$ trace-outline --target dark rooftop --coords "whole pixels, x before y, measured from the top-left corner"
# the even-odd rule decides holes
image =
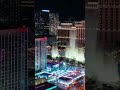
[[[52,74],[44,73],[40,74],[46,76],[48,76]]]
[[[37,85],[35,90],[46,90],[50,88],[55,87],[55,85],[47,82],[44,83],[39,85]]]
[[[67,81],[73,80],[71,78],[65,77],[61,77],[58,79],[62,80]]]

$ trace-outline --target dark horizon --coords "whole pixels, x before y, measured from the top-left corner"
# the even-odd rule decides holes
[[[36,1],[37,5],[35,5],[37,9],[38,10],[47,9],[51,11],[51,12],[58,13],[60,18],[60,21],[64,21],[69,20],[70,17],[75,18],[76,21],[85,20],[85,1],[83,0],[79,1],[81,0],[75,0],[67,1],[69,0],[63,1],[65,0],[51,0],[53,1],[47,0],[49,1],[45,0],[41,1],[41,0],[37,2]]]

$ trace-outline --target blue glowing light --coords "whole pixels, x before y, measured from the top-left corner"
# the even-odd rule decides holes
[[[64,61],[63,63],[64,67],[66,64]]]
[[[49,14],[50,10],[41,10],[44,12],[48,12]]]
[[[56,86],[54,86],[52,87],[45,90],[52,90],[56,88]]]

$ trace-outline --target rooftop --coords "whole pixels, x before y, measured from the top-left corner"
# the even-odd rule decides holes
[[[61,77],[58,79],[65,81],[69,81],[73,79],[66,77],[65,77]]]
[[[36,88],[35,86],[36,90],[55,90],[53,89],[49,89],[51,88],[55,88],[57,87],[53,84],[46,82],[44,83],[36,86]]]

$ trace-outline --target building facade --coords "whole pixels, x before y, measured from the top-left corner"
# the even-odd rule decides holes
[[[86,51],[85,50],[86,54],[85,53],[86,60],[86,76],[91,77],[97,78],[99,81],[107,83],[113,83],[119,81],[119,78],[117,70],[118,69],[117,64],[114,59],[113,57],[115,57],[110,53],[113,52],[115,49],[116,51],[119,47],[119,25],[116,24],[119,24],[119,18],[118,18],[117,18],[119,14],[118,11],[119,5],[118,7],[115,3],[119,3],[117,1],[113,1],[114,3],[111,2],[113,0],[87,0],[86,3],[86,17],[85,15],[86,21],[86,47],[85,45]],[[109,76],[109,77],[107,76],[108,74]],[[95,63],[94,65],[92,64]],[[98,67],[97,69],[95,68]],[[116,20],[118,19],[118,21]],[[103,72],[100,72],[101,71]]]
[[[0,16],[0,26],[2,27],[14,25],[14,26],[18,24],[19,22],[20,24],[20,7],[18,5],[18,0],[0,0],[0,13],[1,11]]]
[[[48,36],[49,34],[49,14],[50,13],[46,12],[41,11],[42,12],[38,11],[40,12],[36,12],[35,15],[35,34],[37,35],[44,36]]]
[[[120,46],[120,36],[119,38],[120,32],[120,16],[119,18],[120,14],[120,5],[119,7],[120,3],[120,0],[107,0],[101,1],[103,0],[98,0],[99,7],[98,10],[99,15],[98,18],[99,20],[98,25],[99,25],[98,29],[99,27],[98,32],[98,41],[103,45],[104,45],[105,48],[109,47],[109,48],[111,47],[112,48],[116,47],[115,48]]]
[[[106,51],[109,56],[112,55],[114,57],[117,55],[112,54],[109,53],[112,52],[117,52],[115,51],[119,52],[120,49],[120,36],[119,38],[120,34],[120,16],[119,18],[120,14],[120,0],[106,0],[102,1],[100,0],[98,1],[99,7],[99,11],[98,9],[99,17],[99,24],[98,22],[99,28],[97,34],[98,32],[98,41],[100,45],[101,43],[101,45]],[[117,69],[118,69],[117,71],[119,72],[119,69],[120,57],[119,60],[114,59],[116,63]],[[120,55],[118,52],[117,56],[119,56],[120,56]],[[119,75],[119,81],[120,79],[120,73]]]
[[[48,44],[52,44],[51,43],[56,41],[56,37],[58,29],[57,27],[59,24],[59,18],[58,14],[54,13],[52,13],[48,10],[39,10],[41,11],[36,11],[35,14],[35,18],[34,16],[35,20],[35,35],[38,37],[42,37],[40,36],[44,37],[44,36],[48,38]]]
[[[35,61],[35,48],[33,47],[29,48],[28,49],[28,68],[33,69],[35,69],[35,63],[34,65]]]
[[[27,39],[28,35],[27,36],[28,29],[25,27],[21,27],[23,28],[10,29],[4,30],[0,30],[0,65],[1,63],[0,68],[0,90],[28,90],[28,67],[27,61],[28,57],[27,54],[27,50],[28,44],[27,46],[28,37]]]
[[[49,15],[50,21],[50,25],[49,29],[50,35],[57,35],[59,23],[59,15],[55,13],[50,13]]]
[[[0,0],[0,13],[1,11],[0,16],[0,29],[3,29],[8,28],[8,29],[12,27],[16,27],[15,26],[17,27],[21,25],[31,26],[35,25],[33,23],[35,22],[33,22],[34,20],[34,1],[32,0]]]
[[[58,42],[61,41],[67,43],[65,44],[69,44],[69,42],[70,38],[73,38],[71,37],[70,36],[70,32],[76,33],[75,36],[76,34],[75,38],[76,40],[75,39],[76,43],[76,44],[79,48],[80,47],[84,46],[85,42],[85,21],[79,21],[81,22],[69,23],[60,23],[60,25],[58,27],[58,35],[57,36]]]
[[[75,26],[77,31],[76,42],[79,48],[80,47],[81,47],[85,45],[85,21],[78,21],[80,22],[75,22]]]
[[[46,69],[47,65],[47,38],[45,37],[41,38],[35,38],[35,71],[39,71],[45,69]]]
[[[21,1],[21,5],[19,6],[24,7],[34,7],[34,0],[19,0]]]

